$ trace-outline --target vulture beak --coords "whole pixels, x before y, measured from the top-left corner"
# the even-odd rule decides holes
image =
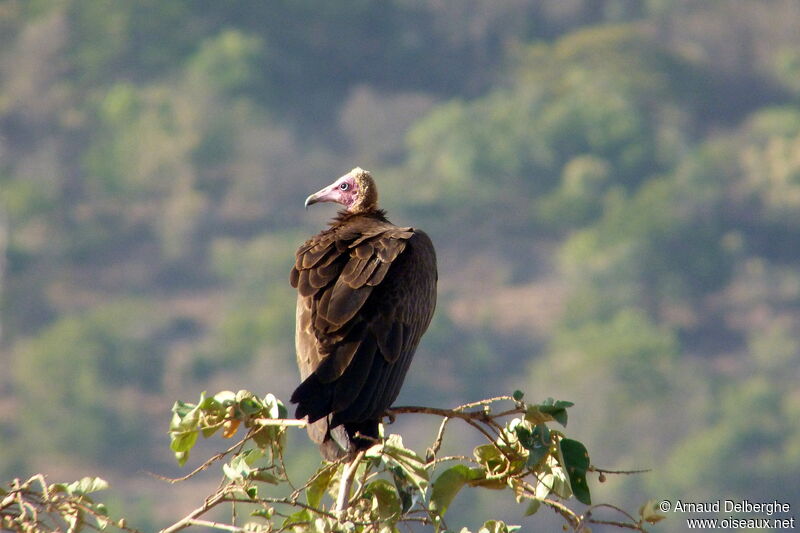
[[[336,192],[336,188],[334,183],[307,197],[304,204],[304,205],[307,210],[309,206],[321,202],[327,202],[336,201],[332,193]]]

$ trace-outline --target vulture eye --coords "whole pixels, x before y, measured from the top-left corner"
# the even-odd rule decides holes
[[[348,183],[346,182],[344,182],[339,185],[339,189],[343,191],[347,191],[349,188],[350,187]]]

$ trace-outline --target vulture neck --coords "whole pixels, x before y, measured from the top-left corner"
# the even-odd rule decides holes
[[[340,210],[337,215],[329,224],[331,226],[338,226],[358,217],[372,218],[384,222],[389,222],[386,216],[385,210],[376,208],[369,209],[371,210],[354,213],[344,210]]]

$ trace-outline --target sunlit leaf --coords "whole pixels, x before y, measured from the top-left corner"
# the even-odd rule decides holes
[[[476,472],[463,464],[459,464],[449,468],[440,474],[436,480],[432,483],[431,503],[432,507],[439,512],[440,515],[444,515],[456,495],[466,483],[480,477],[480,472]]]
[[[393,434],[382,444],[374,446],[367,451],[366,456],[371,457],[389,458],[389,462],[393,463],[403,469],[404,473],[408,476],[409,480],[416,485],[419,490],[424,493],[427,487],[429,479],[425,461],[415,452],[404,447],[402,439],[399,435]]]
[[[538,499],[532,499],[528,505],[524,513],[524,516],[530,516],[536,513],[539,509],[541,505],[541,501]]]
[[[478,533],[512,533],[519,530],[522,526],[514,525],[506,525],[503,521],[495,520],[489,520],[482,525]]]
[[[83,495],[98,491],[108,489],[108,484],[104,479],[97,477],[85,477],[66,486],[69,494],[78,495]]]
[[[192,449],[196,442],[199,434],[198,430],[191,430],[185,432],[172,434],[172,440],[170,446],[173,451],[178,452],[187,452]]]
[[[306,495],[307,503],[314,508],[319,506],[335,474],[336,470],[337,469],[327,466],[320,471],[312,482],[306,489]]]
[[[548,468],[546,472],[538,477],[538,480],[535,487],[534,495],[537,500],[542,500],[548,496],[553,490],[556,481],[556,477],[551,468]]]
[[[225,391],[221,391],[214,395],[213,399],[223,405],[227,405],[232,404],[236,402],[236,393],[227,390]]]
[[[283,521],[282,526],[283,528],[287,528],[294,524],[306,524],[311,522],[311,516],[310,512],[306,509],[302,509],[290,515]]]
[[[640,507],[639,512],[640,517],[645,521],[649,523],[654,524],[666,518],[666,516],[660,510],[658,501],[651,499],[646,502]]]
[[[566,427],[568,421],[567,408],[575,405],[571,402],[565,401],[554,401],[551,397],[537,405],[531,404],[527,406],[525,418],[533,424],[539,424],[553,420]]]
[[[507,461],[495,444],[485,444],[476,447],[473,452],[473,454],[479,463],[485,465],[490,474],[503,469]]]

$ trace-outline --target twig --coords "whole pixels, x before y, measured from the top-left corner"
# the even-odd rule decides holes
[[[173,484],[187,480],[205,470],[215,462],[223,458],[244,444],[250,437],[250,435],[246,435],[245,437],[224,451],[214,455],[190,473],[184,476],[176,478],[171,478],[163,476],[150,472],[144,472],[151,476],[166,482]]]
[[[317,514],[333,519],[339,519],[336,515],[331,512],[315,507],[299,501],[294,501],[288,498],[264,497],[253,499],[231,496],[227,496],[220,502],[228,502],[252,504],[281,504],[305,509]],[[362,522],[349,519],[347,520],[357,526],[363,526],[372,525],[372,522]],[[288,516],[276,511],[275,515]]]
[[[435,459],[432,463],[433,465],[437,465],[444,462],[451,461],[462,461],[472,463],[477,465],[481,464],[474,459],[466,456],[455,455],[453,456],[447,456]]]
[[[464,412],[465,406],[461,406],[454,409],[447,409],[419,406],[396,406],[386,411],[386,415],[395,415],[399,413],[412,413],[427,414],[450,418],[459,418],[465,420],[476,420],[485,421],[490,418],[490,415],[484,411],[470,411]]]
[[[509,400],[514,400],[509,396],[501,396],[493,398],[466,404],[459,406],[453,410],[420,406],[398,406],[386,411],[386,416],[393,416],[399,413],[414,413],[427,414],[449,418],[458,418],[463,420],[473,427],[487,438],[490,443],[495,442],[497,437],[490,435],[486,429],[480,425],[482,423],[496,431],[498,437],[502,437],[502,427],[493,420],[493,416],[483,410],[477,411],[464,411],[462,410],[482,405],[487,405],[496,401]],[[509,465],[513,462],[513,458],[508,455],[504,449],[498,447],[498,449],[508,461]],[[513,412],[524,413],[522,408],[515,411],[510,411],[505,414],[512,414]],[[503,437],[503,441],[507,444],[509,443]]]
[[[607,508],[615,511],[623,515],[636,524],[637,520],[634,517],[624,510],[616,506],[611,504],[607,504],[603,503],[604,504],[596,504],[587,509],[586,515],[590,514],[594,509],[603,508]]]
[[[503,395],[505,396],[500,396],[468,403],[454,408],[455,411],[462,411],[462,410],[483,405],[488,405],[500,401],[515,401],[512,396]]]
[[[319,470],[311,477],[307,480],[305,484],[297,488],[295,488],[290,496],[290,500],[295,500],[300,497],[302,491],[306,489],[314,483],[318,478],[324,474],[326,474],[329,470],[337,468],[340,460],[333,463],[329,463]]]
[[[625,470],[614,470],[602,469],[591,465],[588,470],[600,473],[622,475],[639,474],[643,473],[647,473],[652,471],[652,469]]]
[[[226,493],[224,490],[219,490],[218,492],[208,498],[202,505],[191,512],[185,517],[166,529],[162,529],[159,533],[174,533],[192,525],[192,522],[200,516],[219,503],[224,500]]]
[[[580,523],[580,518],[570,508],[559,502],[546,498],[540,499],[535,497],[535,488],[529,483],[522,479],[519,479],[520,486],[530,495],[531,499],[535,499],[548,506],[562,516],[573,527]]]
[[[584,522],[595,524],[607,525],[643,532],[641,531],[645,531],[642,526],[637,523],[629,523],[616,521],[598,520],[591,518],[587,518]]]
[[[253,424],[261,426],[269,426],[292,427],[297,427],[302,428],[307,426],[307,419],[283,419],[261,418],[255,418],[250,420]]]
[[[211,528],[234,532],[238,533],[247,531],[245,529],[240,527],[206,520],[196,519],[192,519],[188,525],[194,525],[203,526]]]
[[[443,441],[444,436],[444,432],[447,424],[450,419],[449,417],[444,417],[437,433],[436,439],[432,445],[428,450],[430,458],[426,457],[427,462],[430,462],[434,460],[436,455],[440,449]]]
[[[350,462],[345,465],[343,470],[336,502],[333,508],[334,513],[343,513],[348,507],[350,492],[354,478],[355,473],[359,464],[365,453],[365,450],[360,450],[353,458]]]

